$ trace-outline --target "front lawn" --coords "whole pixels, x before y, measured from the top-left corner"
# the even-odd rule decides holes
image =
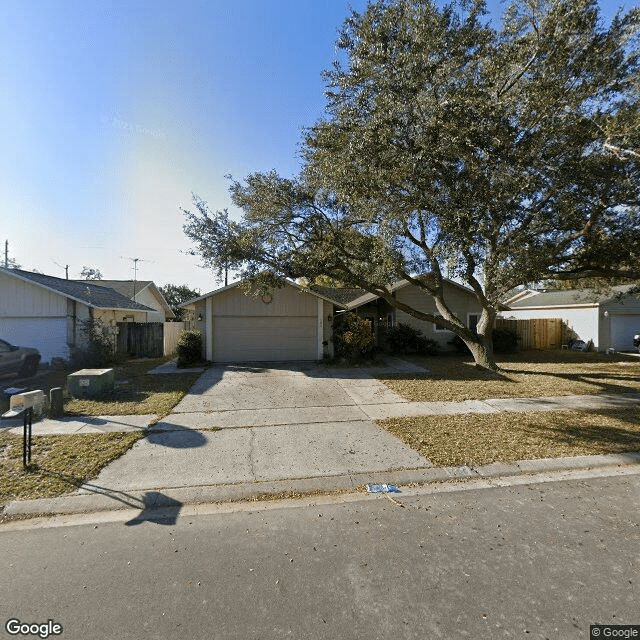
[[[501,372],[495,373],[482,370],[475,366],[472,358],[458,355],[445,355],[423,358],[413,357],[405,358],[427,369],[428,373],[419,375],[413,374],[378,376],[390,389],[410,401],[460,401],[474,399],[576,395],[640,392],[640,359],[631,356],[565,351],[532,351],[498,358]]]
[[[132,360],[114,366],[115,387],[114,391],[99,398],[87,399],[74,399],[65,394],[64,410],[66,415],[83,415],[87,416],[110,415],[139,415],[156,414],[161,417],[167,415],[171,410],[184,396],[200,375],[199,373],[185,373],[156,375],[147,373],[152,369],[167,361],[167,358]],[[42,389],[47,397],[51,388],[56,387],[65,388],[67,376],[72,370],[47,371],[26,383],[28,390]],[[8,409],[9,401],[0,393],[0,414]],[[13,386],[11,379],[3,379],[3,386]]]
[[[640,451],[640,413],[616,409],[587,412],[576,411],[481,414],[388,419],[377,423],[382,427],[427,458],[436,466],[481,465],[496,461],[507,462],[518,460]]]
[[[57,496],[74,491],[84,482],[96,476],[101,468],[122,455],[138,440],[144,436],[143,432],[123,433],[88,434],[33,436],[31,466],[25,471],[22,466],[22,456],[23,444],[22,437],[17,437],[6,432],[0,432],[0,462],[2,466],[2,473],[0,477],[0,504],[12,499],[31,499]]]

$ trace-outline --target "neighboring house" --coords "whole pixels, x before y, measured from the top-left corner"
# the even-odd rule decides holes
[[[68,358],[72,348],[81,346],[83,341],[82,322],[88,318],[99,319],[112,325],[130,319],[137,322],[147,322],[154,310],[147,306],[131,300],[111,288],[96,285],[95,281],[78,281],[62,279],[42,274],[0,267],[0,338],[17,345],[35,347],[40,351],[44,363],[55,357]]]
[[[297,361],[320,360],[326,355],[333,355],[333,345],[331,339],[335,301],[323,295],[289,282],[265,296],[257,297],[246,295],[238,282],[206,294],[182,305],[189,313],[203,337],[204,358],[217,362],[275,361]]]
[[[170,319],[174,319],[175,315],[171,309],[163,295],[152,281],[114,280],[80,280],[76,281],[85,283],[89,282],[93,285],[106,287],[114,290],[127,298],[152,309],[154,311],[147,316],[146,322],[164,322]],[[122,321],[132,320],[128,318]]]
[[[451,343],[454,336],[452,332],[439,326],[435,323],[418,319],[397,308],[391,306],[388,302],[374,294],[357,290],[346,290],[332,289],[324,287],[323,291],[326,296],[336,300],[342,297],[345,309],[354,311],[371,322],[376,338],[380,338],[380,329],[400,323],[409,325],[420,331],[428,338],[434,340],[442,351],[455,349]],[[450,310],[469,327],[475,330],[482,311],[482,307],[471,289],[449,280],[444,280],[445,299]],[[439,316],[433,297],[418,287],[402,279],[391,286],[392,295],[399,301],[419,311]]]
[[[578,338],[586,342],[592,340],[595,348],[602,351],[612,348],[618,351],[634,350],[633,335],[640,332],[640,296],[629,294],[632,285],[614,286],[610,291],[604,293],[592,290],[551,290],[539,291],[527,289],[516,294],[504,302],[510,310],[502,312],[502,317],[522,319],[541,318],[561,318]]]

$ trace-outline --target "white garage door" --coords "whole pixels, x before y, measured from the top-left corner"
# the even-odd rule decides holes
[[[67,324],[64,318],[45,318],[26,318],[22,319],[16,318],[0,318],[0,338],[18,346],[33,347],[39,350],[42,362],[50,362],[52,357],[61,357],[66,359],[70,356],[67,344]]]
[[[232,317],[214,317],[213,344],[213,361],[220,362],[275,361],[300,360],[317,360],[317,321],[315,317]]]
[[[613,316],[610,318],[611,338],[612,347],[619,351],[630,351],[635,350],[633,343],[633,336],[640,333],[640,316]]]

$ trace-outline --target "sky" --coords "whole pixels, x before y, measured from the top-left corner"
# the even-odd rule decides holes
[[[183,232],[184,216],[180,208],[190,208],[192,192],[207,201],[213,210],[227,208],[236,215],[229,197],[227,174],[239,180],[251,172],[275,169],[283,175],[295,175],[299,168],[299,145],[303,128],[314,124],[322,114],[325,101],[321,72],[333,62],[338,28],[352,9],[362,11],[367,0],[88,0],[78,1],[5,0],[0,30],[0,264],[4,264],[5,241],[9,241],[9,256],[23,267],[59,277],[79,278],[83,266],[99,269],[105,279],[133,279],[151,280],[158,285],[185,284],[204,293],[220,286],[211,272],[199,266],[198,258],[187,254],[192,245]],[[603,16],[610,19],[622,2],[599,0]],[[494,14],[502,11],[498,0],[488,3]]]

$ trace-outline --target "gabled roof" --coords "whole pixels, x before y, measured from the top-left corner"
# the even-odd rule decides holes
[[[231,284],[209,292],[186,302],[180,305],[181,308],[185,308],[190,305],[203,300],[209,297],[217,295],[237,287],[242,283],[242,281],[238,281]],[[310,294],[334,304],[345,308],[347,306],[329,297],[309,288],[305,288],[290,280],[286,280],[285,284],[295,288],[302,292]]]
[[[93,285],[111,288],[125,297],[132,300],[144,290],[149,289],[161,304],[167,316],[173,318],[175,315],[162,294],[153,281],[115,280],[79,280],[75,281],[85,283],[89,282]]]
[[[141,304],[132,301],[111,288],[95,285],[93,281],[80,281],[62,279],[42,274],[15,269],[6,269],[2,266],[2,272],[18,279],[30,282],[45,289],[64,296],[93,308],[100,309],[135,311],[153,311],[153,309]]]
[[[549,307],[588,306],[595,306],[612,300],[618,296],[627,294],[634,285],[619,285],[603,291],[591,289],[573,290],[563,290],[531,291],[530,295],[508,302],[508,308],[513,309]]]
[[[348,310],[354,309],[374,300],[380,296],[369,292],[367,292],[345,305]],[[451,280],[444,279],[444,282],[463,291],[468,294],[475,295],[473,290]],[[390,290],[392,293],[411,284],[408,280],[403,279],[395,282],[391,285]]]
[[[358,288],[326,287],[315,285],[310,286],[311,291],[334,301],[340,305],[346,305],[367,293],[366,289]]]

